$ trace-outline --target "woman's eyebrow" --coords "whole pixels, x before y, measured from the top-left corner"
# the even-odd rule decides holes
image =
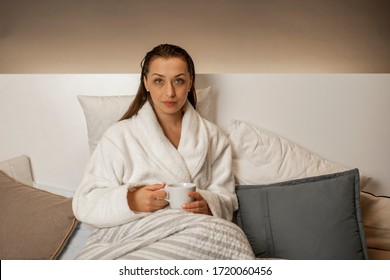
[[[153,73],[152,76],[165,77],[164,75],[157,73]],[[186,76],[186,74],[185,73],[181,73],[176,75],[173,77]]]

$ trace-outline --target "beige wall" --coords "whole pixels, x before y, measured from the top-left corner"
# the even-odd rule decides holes
[[[386,0],[223,0],[198,0],[194,1],[176,0],[110,0],[0,0],[0,73],[138,73],[140,61],[146,52],[157,44],[167,42],[178,44],[187,49],[193,57],[199,73],[272,72],[323,72],[390,73],[390,2]]]

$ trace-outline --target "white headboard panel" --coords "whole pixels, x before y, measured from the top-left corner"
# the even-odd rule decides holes
[[[227,131],[231,119],[239,119],[267,129],[282,136],[323,157],[349,167],[358,167],[363,174],[374,178],[381,183],[381,187],[372,191],[390,196],[390,74],[223,74],[203,76],[202,83],[211,84],[215,90],[216,122]]]
[[[135,94],[138,87],[139,75],[71,75],[0,75],[0,94],[1,98],[0,113],[1,134],[0,143],[0,160],[24,154],[30,157],[34,179],[39,184],[65,188],[73,191],[80,182],[89,154],[86,123],[83,112],[76,95],[116,95]]]
[[[270,130],[326,158],[350,167],[357,167],[365,174],[383,182],[385,187],[379,190],[382,194],[390,195],[390,149],[388,145],[390,141],[390,74],[385,74],[203,74],[197,76],[197,88],[213,86],[213,104],[215,121],[227,132],[231,118],[239,119]],[[87,74],[27,75],[0,75],[0,161],[23,154],[30,156],[35,181],[40,184],[53,186],[74,190],[80,182],[89,154],[86,125],[82,109],[77,100],[77,95],[122,95],[135,93],[139,82],[139,74]]]

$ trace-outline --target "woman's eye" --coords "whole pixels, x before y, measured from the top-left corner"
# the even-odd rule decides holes
[[[182,79],[176,79],[175,82],[176,84],[180,84],[184,83],[184,80]]]
[[[155,82],[155,84],[162,84],[163,82],[163,80],[161,79],[157,79],[153,82]]]

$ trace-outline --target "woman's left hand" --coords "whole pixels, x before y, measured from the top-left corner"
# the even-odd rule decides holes
[[[211,215],[213,215],[212,214],[208,206],[208,205],[207,201],[203,198],[199,192],[191,192],[187,195],[190,197],[195,199],[195,201],[188,203],[183,204],[183,209],[189,212],[202,214]]]

